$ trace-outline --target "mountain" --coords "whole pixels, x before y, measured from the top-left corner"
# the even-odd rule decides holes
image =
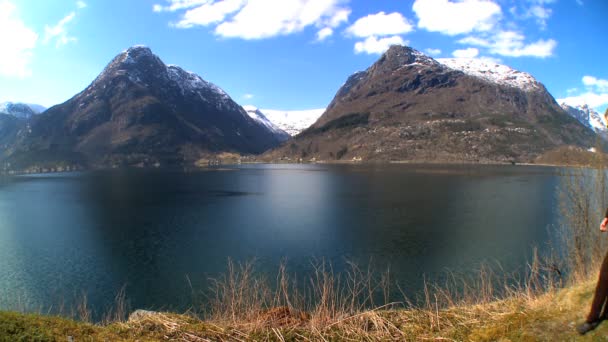
[[[267,118],[264,113],[257,108],[253,106],[243,106],[243,107],[249,116],[258,122],[263,125],[276,135],[281,142],[288,140],[292,136],[280,128]]]
[[[283,139],[264,125],[253,119],[220,88],[195,74],[173,65],[167,65],[148,48],[143,46],[134,46],[117,55],[88,87],[64,103],[52,107],[43,113],[32,118],[29,131],[19,137],[13,147],[5,155],[6,160],[20,168],[73,164],[94,167],[104,167],[126,165],[179,165],[190,164],[201,158],[228,152],[242,154],[258,154],[279,144]]]
[[[18,118],[24,119],[28,119],[31,117],[44,111],[46,108],[40,105],[32,104],[20,103],[8,102],[0,103],[0,114],[5,114],[14,116]]]
[[[606,125],[606,122],[602,116],[597,112],[588,106],[586,105],[578,106],[574,107],[569,105],[563,102],[560,106],[570,115],[587,127],[593,130],[597,133],[607,134],[608,132]]]
[[[274,124],[291,135],[293,137],[309,127],[325,112],[325,107],[320,109],[294,111],[289,111],[266,109],[261,110],[268,119]]]
[[[489,61],[469,60],[445,60],[441,63],[409,47],[393,46],[366,70],[351,75],[339,90],[323,115],[309,128],[281,147],[267,153],[264,158],[271,160],[284,159],[346,160],[442,162],[532,162],[542,154],[563,145],[592,146],[595,136],[593,132],[563,111],[543,85],[529,75]]]

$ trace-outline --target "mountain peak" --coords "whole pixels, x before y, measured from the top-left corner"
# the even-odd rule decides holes
[[[141,45],[135,45],[125,50],[116,57],[112,62],[118,62],[124,65],[137,64],[164,64],[159,57],[154,54],[149,47]]]
[[[148,46],[144,45],[133,45],[122,52],[130,52],[141,51],[149,53],[151,53],[151,49]]]
[[[438,63],[430,57],[417,50],[407,46],[397,45],[392,45],[375,64],[383,69],[387,68],[390,70],[395,70],[404,66],[415,64],[434,65]]]

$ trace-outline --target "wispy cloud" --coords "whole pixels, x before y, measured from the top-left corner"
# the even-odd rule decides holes
[[[330,36],[335,28],[348,20],[351,10],[342,4],[347,0],[166,0],[166,5],[154,4],[152,10],[156,12],[182,12],[180,19],[171,25],[178,28],[190,28],[198,26],[212,26],[216,35],[224,38],[261,39],[301,32],[308,27],[317,27],[317,40],[322,40]]]
[[[66,25],[72,21],[76,15],[76,12],[71,12],[59,21],[56,25],[50,26],[45,26],[45,34],[43,39],[43,43],[47,44],[51,41],[55,40],[55,46],[60,47],[69,43],[77,41],[77,37],[69,36],[66,27]]]
[[[526,43],[524,34],[513,31],[500,31],[492,35],[484,38],[477,36],[469,36],[458,40],[458,43],[487,48],[489,53],[509,57],[532,57],[545,58],[553,55],[554,50],[558,42],[552,39],[544,40],[542,39],[535,42]]]
[[[25,77],[31,75],[30,63],[36,43],[38,39],[38,35],[19,18],[16,7],[12,2],[0,0],[0,45],[3,49],[0,53],[0,76],[15,77]]]
[[[78,39],[74,36],[70,35],[67,29],[68,25],[73,21],[77,14],[77,12],[87,7],[87,4],[83,1],[76,1],[76,10],[71,12],[64,17],[56,24],[51,26],[47,25],[45,27],[45,32],[43,40],[44,45],[54,41],[55,47],[59,48],[71,42],[76,42]]]
[[[522,1],[517,3],[517,5],[513,6],[509,9],[510,14],[517,20],[526,20],[531,19],[535,20],[538,26],[541,30],[545,30],[547,26],[547,22],[552,15],[553,11],[549,6],[556,1],[552,0],[528,0],[526,1]]]

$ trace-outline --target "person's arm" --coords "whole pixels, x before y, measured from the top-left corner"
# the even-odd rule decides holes
[[[600,231],[603,232],[604,232],[608,231],[608,210],[607,208],[605,216],[601,223],[600,227]]]

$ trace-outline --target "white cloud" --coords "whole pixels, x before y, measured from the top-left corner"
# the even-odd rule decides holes
[[[557,101],[560,103],[565,103],[569,105],[574,107],[578,106],[587,105],[597,110],[603,106],[608,105],[608,93],[604,93],[600,94],[592,92],[587,92],[577,96],[573,96],[559,99]]]
[[[17,15],[17,9],[14,4],[8,1],[0,1],[0,45],[3,49],[0,53],[0,75],[11,77],[25,77],[31,75],[31,71],[29,66],[32,56],[32,49],[35,48],[38,36],[33,30],[27,27],[24,23]]]
[[[563,102],[571,106],[576,106],[587,105],[599,111],[601,107],[608,105],[608,80],[586,75],[582,77],[582,82],[585,87],[585,92],[578,95],[571,96],[557,100],[561,103]],[[569,95],[576,91],[576,87],[567,91],[568,95]]]
[[[457,58],[473,58],[478,56],[480,51],[476,48],[468,48],[466,49],[459,49],[452,52],[452,55]]]
[[[383,12],[378,12],[380,13],[368,15],[359,19],[345,31],[356,37],[360,37],[383,36],[403,34],[411,32],[413,28],[412,24],[401,14],[397,12],[386,14]]]
[[[432,48],[428,48],[424,51],[428,53],[427,54],[435,56],[438,55],[440,55],[442,51],[439,49]]]
[[[252,94],[244,94],[243,97],[243,99],[249,100],[254,98],[254,95]]]
[[[582,79],[583,84],[588,87],[593,88],[597,91],[604,92],[608,92],[608,80],[600,79],[597,78],[592,76],[584,76]]]
[[[407,45],[408,42],[404,41],[402,37],[398,36],[394,36],[378,39],[375,35],[367,38],[363,41],[357,42],[354,47],[354,51],[358,54],[362,53],[373,54],[380,54],[386,51],[390,46],[395,45]]]
[[[59,21],[56,25],[52,26],[45,25],[45,34],[43,39],[43,43],[46,44],[50,42],[51,40],[55,40],[55,46],[59,47],[68,43],[76,41],[78,40],[74,37],[69,36],[65,26],[75,18],[76,14],[75,12],[71,12]]]
[[[245,5],[245,0],[221,0],[223,1],[210,2],[188,10],[183,16],[183,18],[174,26],[181,28],[189,28],[197,25],[204,26],[214,23],[218,23],[225,20],[226,16],[239,10]]]
[[[214,33],[219,36],[227,38],[260,39],[295,33],[303,31],[306,27],[313,26],[321,29],[318,34],[318,39],[324,34],[326,39],[329,30],[322,31],[326,28],[333,29],[347,21],[350,14],[350,9],[341,5],[348,0],[166,0],[169,4],[165,6],[158,4],[153,5],[153,12],[168,12],[185,11],[179,20],[172,25],[181,28],[189,28],[197,26],[215,26]]]
[[[217,26],[215,31],[219,36],[228,37],[237,37],[245,39],[256,39],[267,38],[279,35],[285,35],[302,31],[305,27],[313,25],[337,25],[344,16],[344,9],[338,6],[339,0],[282,0],[278,1],[260,0],[249,0],[246,6],[239,11],[230,21],[226,21]]]
[[[76,5],[78,9],[82,9],[88,6],[87,5],[84,1],[78,1],[77,0]]]
[[[322,41],[331,36],[332,34],[333,36],[333,29],[329,27],[325,27],[317,32],[317,41]]]
[[[502,12],[500,6],[492,1],[488,0],[462,0],[453,2],[449,0],[416,0],[412,8],[418,18],[418,27],[433,32],[438,32],[449,35],[453,35],[469,33],[475,31],[488,31],[492,29],[500,18]]]
[[[489,38],[484,38],[471,36],[460,39],[458,43],[487,48],[490,53],[503,56],[514,57],[533,57],[544,58],[552,56],[553,52],[557,45],[556,41],[552,39],[545,40],[541,39],[535,42],[526,44],[524,35],[514,31],[500,31]]]

